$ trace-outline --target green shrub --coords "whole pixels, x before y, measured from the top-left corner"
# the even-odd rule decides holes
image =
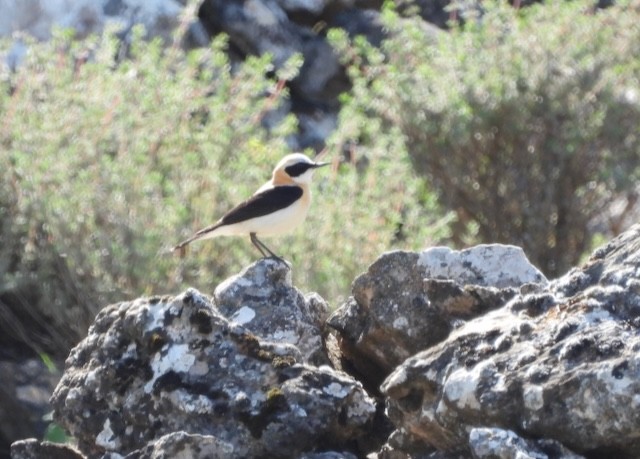
[[[110,34],[76,43],[67,33],[58,33],[50,43],[31,43],[28,57],[16,74],[3,75],[0,85],[0,204],[0,251],[0,300],[4,341],[26,342],[29,347],[59,357],[84,334],[95,313],[108,303],[153,294],[176,293],[190,284],[209,294],[217,284],[259,257],[247,238],[223,238],[193,244],[185,260],[168,253],[168,249],[197,230],[215,221],[234,204],[244,199],[269,178],[274,165],[287,151],[285,139],[297,127],[294,118],[288,117],[270,134],[261,127],[262,116],[288,96],[286,90],[276,90],[277,82],[266,77],[271,69],[269,56],[248,59],[233,69],[225,54],[225,38],[217,38],[210,48],[185,54],[177,48],[142,40],[140,30],[125,60],[118,60],[119,44]],[[314,201],[307,223],[290,236],[266,241],[272,249],[293,262],[294,283],[304,290],[317,290],[335,306],[341,297],[349,294],[350,281],[381,253],[395,246],[417,248],[428,244],[436,232],[424,224],[424,214],[434,211],[401,146],[392,144],[393,136],[380,136],[380,148],[367,151],[368,167],[358,171],[353,164],[338,165],[343,146],[351,141],[349,128],[338,130],[326,159],[334,160],[334,170],[320,170],[313,185]],[[300,62],[296,57],[281,75],[290,79]],[[424,210],[413,204],[422,198]]]
[[[452,241],[459,245],[478,241],[511,243],[522,246],[533,262],[549,276],[559,275],[575,263],[591,243],[590,223],[621,193],[631,189],[638,177],[640,162],[640,80],[640,27],[640,4],[625,2],[609,9],[594,11],[590,2],[555,2],[516,10],[501,2],[483,2],[484,14],[477,20],[468,20],[466,25],[435,36],[418,18],[402,19],[388,8],[383,16],[392,36],[385,44],[383,52],[371,48],[362,39],[350,44],[341,32],[333,32],[331,38],[351,66],[350,73],[355,82],[350,109],[366,118],[381,119],[381,127],[400,130],[415,167],[437,191],[441,205],[455,212],[457,222],[453,227]]]

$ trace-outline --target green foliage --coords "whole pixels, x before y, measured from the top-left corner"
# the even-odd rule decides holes
[[[64,429],[58,425],[54,423],[50,423],[47,427],[43,436],[43,440],[46,441],[63,444],[70,443],[72,439],[68,436]]]
[[[404,19],[395,14],[389,2],[383,16],[392,36],[381,51],[372,48],[362,40],[349,43],[344,34],[334,31],[330,37],[344,57],[354,82],[354,92],[345,100],[351,107],[346,109],[376,121],[387,133],[399,130],[415,167],[438,192],[440,203],[457,214],[452,236],[456,244],[481,241],[514,243],[523,246],[533,262],[549,275],[560,274],[579,259],[590,243],[589,222],[618,195],[634,186],[640,172],[640,86],[638,67],[640,60],[640,4],[627,2],[605,10],[594,11],[589,1],[562,2],[556,1],[517,10],[501,2],[483,2],[483,16],[447,33],[434,33],[418,18]]]
[[[59,373],[59,371],[55,363],[49,355],[45,353],[41,353],[39,356],[41,360],[47,369],[50,373]]]
[[[209,48],[185,54],[176,47],[166,47],[159,41],[145,42],[139,29],[123,60],[119,42],[108,34],[78,43],[61,31],[49,43],[31,44],[27,59],[17,72],[0,79],[0,164],[0,251],[0,295],[11,311],[11,321],[2,320],[5,340],[24,341],[44,355],[61,355],[85,333],[96,312],[106,304],[147,294],[176,293],[190,284],[209,294],[217,284],[259,257],[247,238],[223,238],[194,244],[184,260],[168,252],[171,246],[220,217],[232,205],[244,199],[269,178],[274,164],[288,152],[284,139],[296,129],[295,119],[288,117],[270,134],[261,126],[262,117],[289,95],[280,83],[266,77],[271,67],[269,56],[249,58],[233,68],[225,54],[226,40],[218,37]],[[272,249],[293,262],[294,281],[301,289],[318,291],[335,306],[340,296],[348,296],[350,281],[381,253],[395,245],[416,248],[427,244],[434,233],[418,222],[425,214],[413,202],[429,200],[419,180],[412,175],[410,162],[396,136],[381,135],[377,147],[367,153],[368,165],[356,171],[355,164],[338,165],[341,154],[330,153],[335,168],[319,170],[312,188],[315,198],[307,223],[289,237],[266,241]],[[353,139],[349,125],[337,133],[330,151],[340,150]],[[302,63],[296,55],[277,75],[291,79]],[[38,333],[21,333],[35,328]]]

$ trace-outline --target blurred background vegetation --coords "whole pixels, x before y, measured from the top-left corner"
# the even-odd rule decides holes
[[[343,32],[333,31],[334,42],[351,65],[352,77],[357,83],[349,97],[351,108],[374,122],[382,121],[385,131],[400,133],[416,172],[424,179],[443,208],[453,212],[450,243],[457,246],[480,242],[499,242],[521,245],[533,263],[551,278],[564,274],[598,240],[597,233],[617,234],[629,220],[624,212],[614,217],[608,210],[618,199],[631,204],[638,199],[637,181],[640,163],[640,45],[640,2],[619,2],[615,8],[595,10],[593,2],[557,2],[539,3],[523,10],[487,1],[484,14],[445,34],[431,35],[420,21],[405,20],[388,9],[385,20],[393,35],[377,50],[362,39],[351,45]]]
[[[460,248],[482,241],[520,244],[533,262],[551,278],[562,274],[582,257],[599,237],[624,229],[607,212],[616,200],[633,201],[640,167],[640,3],[626,2],[595,12],[588,2],[554,2],[521,10],[487,2],[481,18],[466,17],[463,25],[437,35],[425,29],[423,20],[399,15],[389,6],[383,17],[390,36],[379,49],[335,29],[327,35],[346,65],[353,88],[343,95],[339,126],[326,143],[325,159],[333,162],[333,169],[319,171],[313,184],[314,202],[306,223],[292,235],[266,242],[293,264],[293,284],[305,291],[316,290],[335,307],[349,294],[350,282],[383,252],[394,249],[418,250],[438,243]],[[302,65],[298,56],[275,72],[268,56],[254,57],[233,66],[227,57],[225,37],[217,37],[209,48],[185,52],[178,46],[143,40],[142,30],[126,49],[112,33],[75,42],[71,33],[59,31],[49,43],[30,43],[30,52],[18,70],[0,75],[0,325],[4,342],[61,358],[84,335],[96,312],[108,303],[154,294],[177,293],[189,285],[210,294],[218,283],[259,257],[247,238],[221,238],[192,245],[185,260],[171,255],[168,248],[212,221],[268,180],[274,164],[288,152],[286,137],[296,131],[295,119],[287,116],[273,129],[265,130],[263,118],[289,96],[285,85]]]

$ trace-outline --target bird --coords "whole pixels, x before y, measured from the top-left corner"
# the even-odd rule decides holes
[[[250,197],[227,212],[216,222],[198,231],[192,236],[176,245],[172,250],[177,251],[184,257],[185,247],[195,241],[225,236],[249,235],[251,242],[260,252],[265,259],[269,257],[282,260],[257,237],[280,235],[291,231],[305,220],[311,201],[310,185],[315,169],[331,164],[327,162],[315,162],[302,153],[294,153],[285,156],[274,168],[271,179],[263,185]]]

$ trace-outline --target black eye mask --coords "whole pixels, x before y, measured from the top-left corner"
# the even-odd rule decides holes
[[[285,168],[285,172],[291,177],[297,177],[301,175],[308,170],[313,168],[316,166],[311,163],[297,163],[292,165]]]

